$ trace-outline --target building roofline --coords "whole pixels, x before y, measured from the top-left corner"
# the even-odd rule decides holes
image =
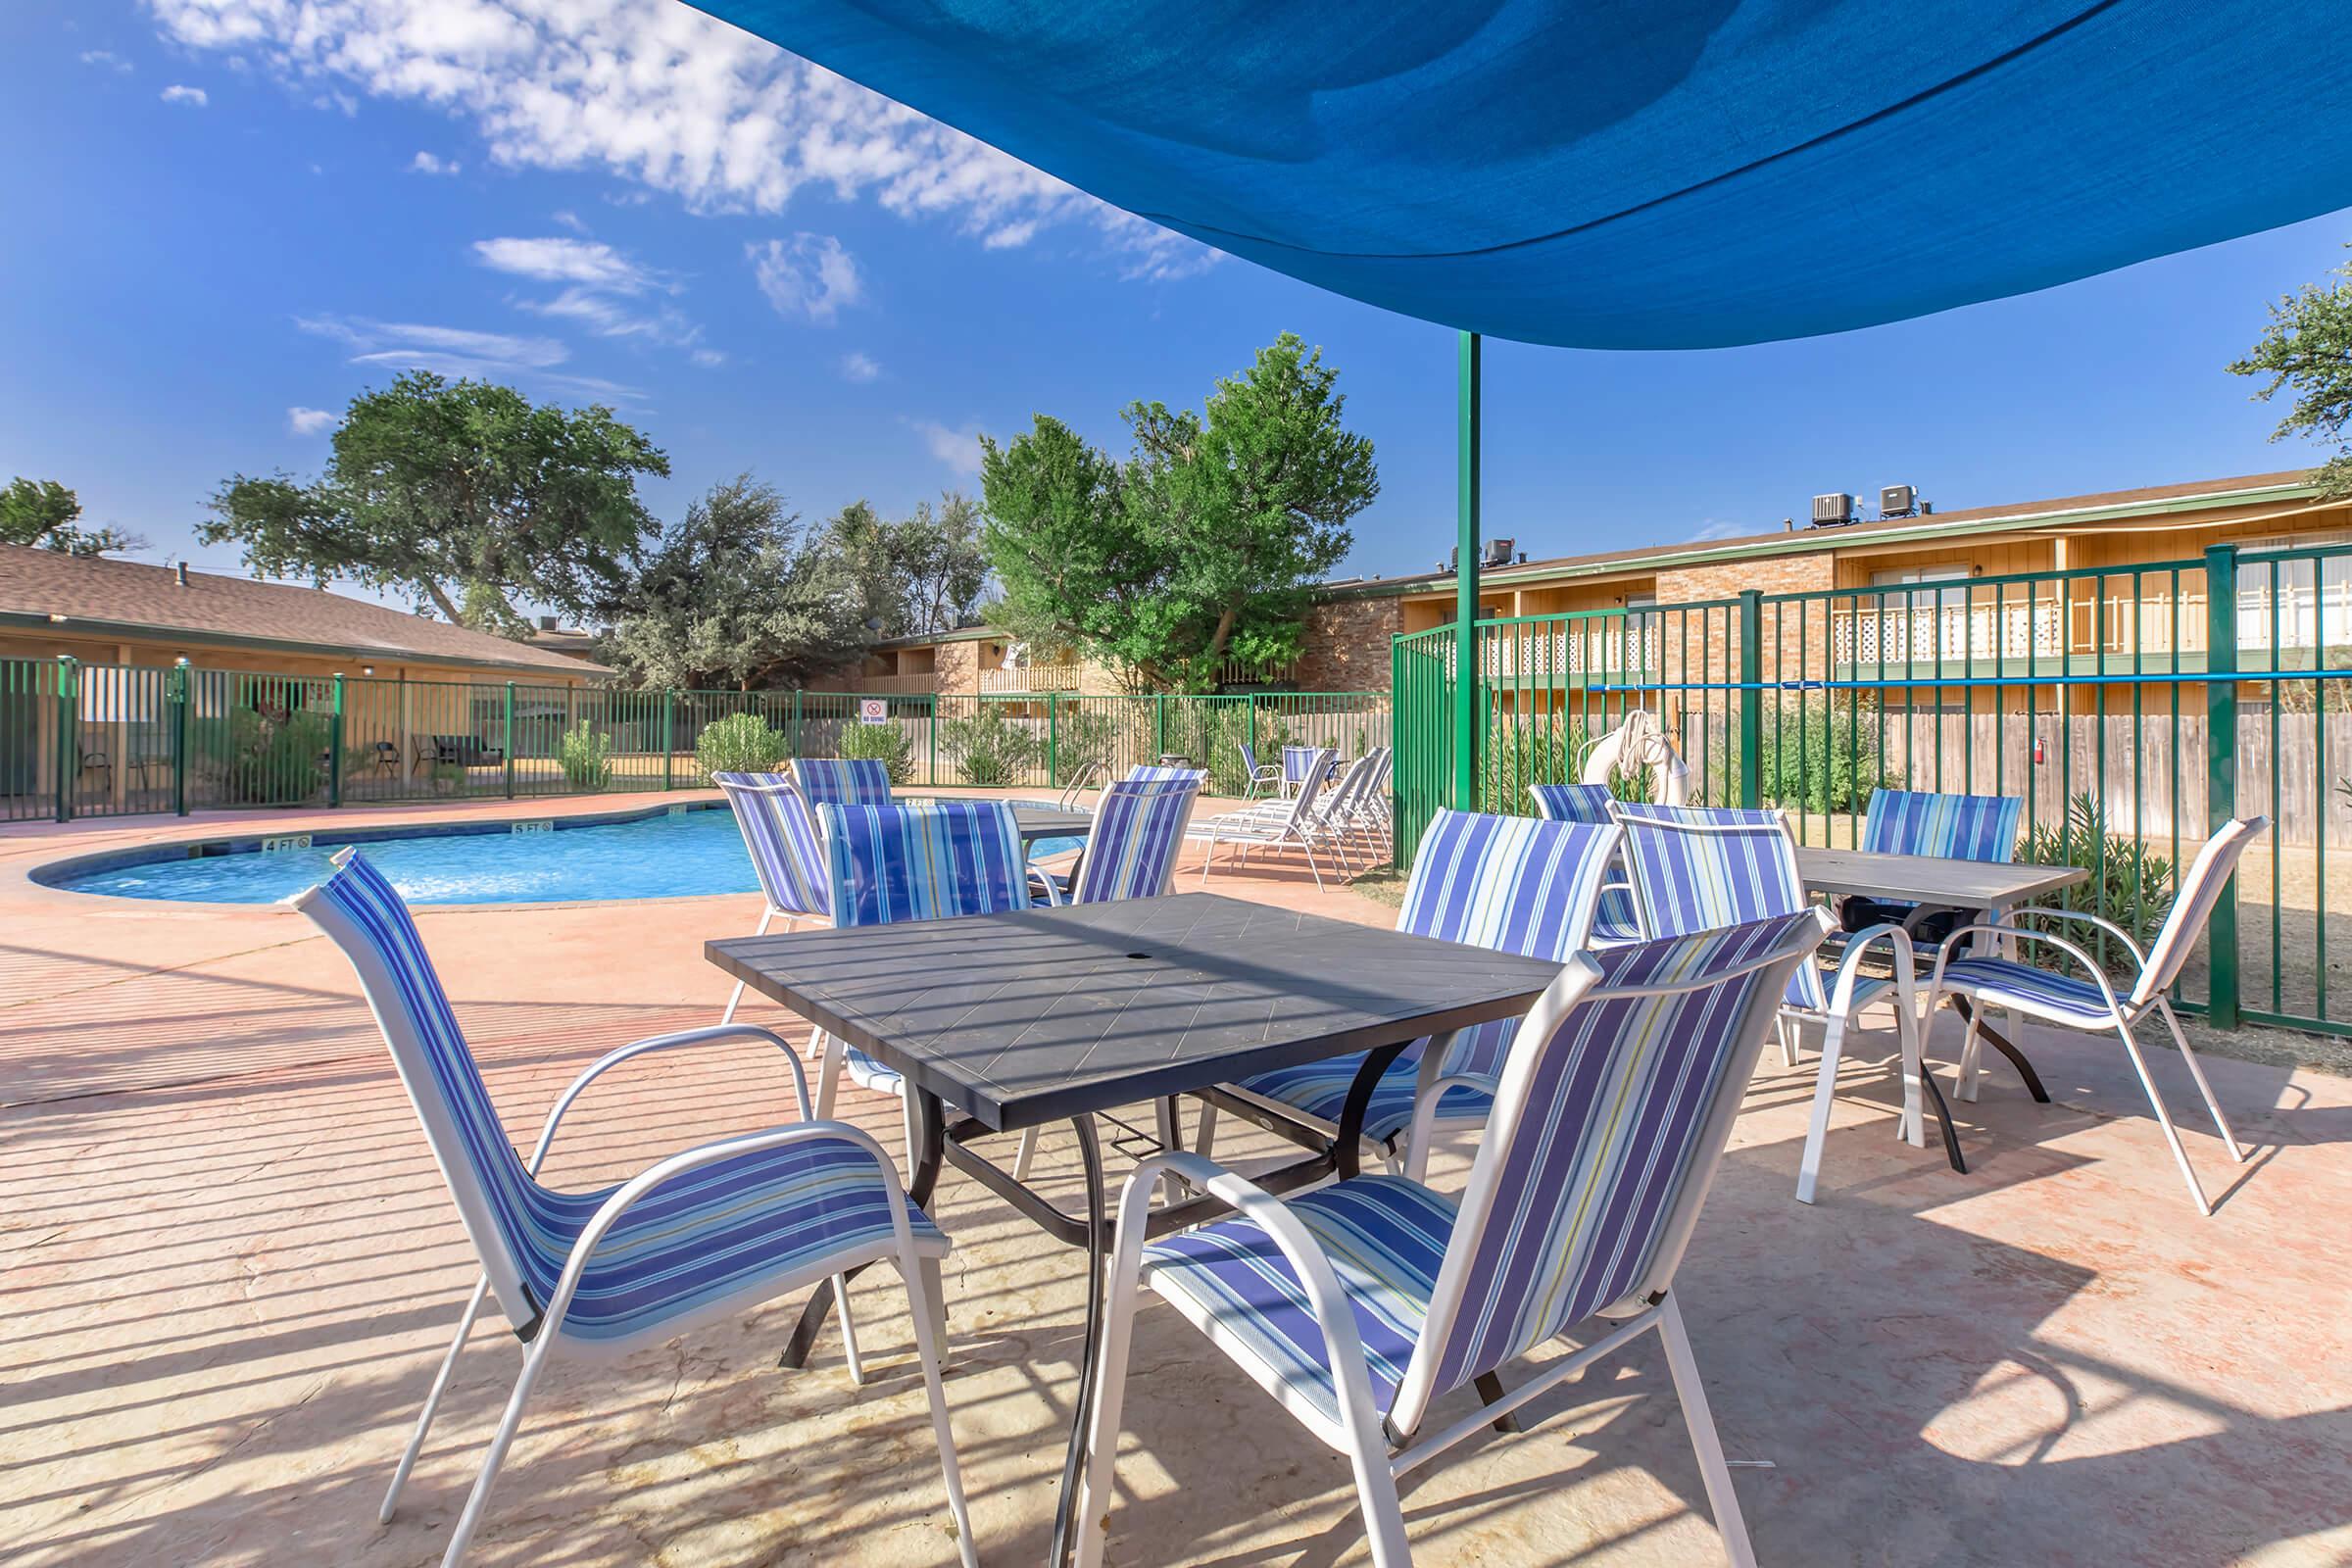
[[[189,629],[151,622],[129,622],[75,616],[60,619],[28,612],[0,611],[0,628],[32,629],[60,637],[90,637],[171,642],[196,647],[228,650],[252,648],[262,651],[349,660],[361,663],[414,663],[558,676],[568,672],[603,677],[617,673],[609,667],[584,660],[565,657],[567,668],[524,662],[503,662],[409,649],[369,647],[347,643],[323,643],[253,634],[236,634]]]

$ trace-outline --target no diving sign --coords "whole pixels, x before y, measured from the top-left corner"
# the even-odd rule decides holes
[[[858,721],[863,725],[880,725],[889,722],[888,705],[886,699],[866,698],[858,702]]]

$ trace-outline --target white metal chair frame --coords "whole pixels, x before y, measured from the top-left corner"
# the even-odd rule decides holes
[[[2087,1032],[2111,1027],[2123,1044],[2198,1211],[2209,1218],[2212,1210],[2133,1032],[2150,1014],[2162,1017],[2234,1164],[2246,1157],[2167,998],[2243,849],[2269,825],[2266,817],[2230,821],[2203,847],[2162,927],[2145,952],[2120,925],[2092,912],[2041,906],[2017,908],[1992,921],[1962,925],[1951,932],[1938,952],[1927,990],[1928,1017],[1947,992],[1975,1000],[1954,1075],[1955,1096],[1972,1102],[1978,1099],[1984,1071],[1979,1020],[1985,1001],[2043,1021]],[[2096,985],[2106,1017],[2092,1021],[2036,1004],[2031,997],[2005,989],[1980,1001],[1976,985],[1947,983],[1945,971],[1962,946],[1976,936],[1994,937],[2005,952],[2013,944],[2030,943],[2055,949],[2079,964]],[[2028,919],[2077,922],[2097,928],[2132,955],[2137,971],[2129,994],[2119,997],[2103,965],[2079,944],[2017,922]]]
[[[1795,1193],[1798,1201],[1813,1203],[1846,1032],[1862,1010],[1876,1001],[1888,1001],[1895,1016],[1904,1092],[1896,1133],[1912,1146],[1925,1148],[1924,1065],[1914,952],[1910,936],[1898,923],[1882,922],[1845,938],[1836,970],[1826,986],[1828,1008],[1820,1012],[1783,1000],[1774,1022],[1784,1066],[1799,1064],[1798,1032],[1805,1023],[1819,1024],[1825,1033]],[[1643,817],[1639,803],[1611,803],[1611,813],[1622,824],[1630,820],[1657,828],[1699,835],[1756,831],[1754,822],[1691,822]],[[1774,812],[1786,850],[1785,872],[1801,897],[1802,879],[1797,869],[1795,838],[1785,811]],[[1862,962],[1873,947],[1886,944],[1892,972],[1891,982],[1882,983],[1862,973]],[[1636,906],[1648,935],[1656,935],[1652,911],[1636,887]]]
[[[1411,1560],[1396,1481],[1446,1449],[1479,1433],[1648,1330],[1658,1331],[1726,1554],[1736,1568],[1754,1568],[1754,1555],[1671,1283],[1721,1159],[1744,1086],[1762,1047],[1762,1017],[1832,922],[1818,909],[1809,939],[1783,945],[1743,965],[1674,986],[1601,988],[1599,971],[1588,956],[1576,956],[1529,1011],[1517,1041],[1545,1041],[1578,1004],[1591,1000],[1672,995],[1717,985],[1761,968],[1779,969],[1757,991],[1735,1028],[1740,1042],[1701,1135],[1695,1158],[1650,1262],[1633,1291],[1561,1332],[1600,1323],[1608,1332],[1544,1367],[1528,1383],[1425,1436],[1418,1433],[1436,1388],[1437,1362],[1467,1293],[1484,1225],[1492,1216],[1500,1164],[1537,1062],[1537,1052],[1514,1049],[1439,1273],[1427,1318],[1389,1416],[1378,1414],[1353,1311],[1322,1247],[1277,1197],[1202,1155],[1175,1151],[1143,1160],[1127,1181],[1120,1202],[1083,1492],[1078,1503],[1077,1568],[1102,1568],[1112,1483],[1151,1198],[1155,1185],[1169,1175],[1225,1201],[1263,1230],[1294,1268],[1322,1333],[1339,1396],[1336,1422],[1299,1396],[1261,1380],[1248,1360],[1236,1360],[1303,1426],[1350,1459],[1375,1568],[1409,1568]]]
[[[798,930],[803,921],[818,924],[830,923],[822,915],[778,906],[769,886],[766,868],[759,865],[760,852],[754,847],[749,829],[739,818],[737,825],[745,838],[747,851],[752,857],[765,902],[762,913],[753,936],[766,935],[773,921],[782,918],[786,932]],[[783,774],[759,775],[773,782],[732,786],[750,792],[800,797],[806,803],[797,786]],[[747,989],[746,982],[738,981],[731,992],[720,1021],[724,1024],[732,1022]],[[808,1049],[812,1056],[819,1054],[822,1042],[812,1033]],[[819,868],[809,868],[808,875],[820,875]]]
[[[1319,891],[1324,885],[1315,852],[1326,836],[1313,810],[1323,789],[1324,764],[1311,768],[1297,793],[1281,803],[1269,803],[1214,816],[1187,834],[1208,840],[1202,858],[1202,883],[1205,887],[1219,842],[1229,844],[1229,870],[1249,849],[1298,848],[1303,855]]]
[[[1280,761],[1252,762],[1253,750],[1244,747],[1244,761],[1250,768],[1245,784],[1245,799],[1251,801],[1259,799],[1262,792],[1270,788],[1279,795],[1284,791],[1284,774]]]

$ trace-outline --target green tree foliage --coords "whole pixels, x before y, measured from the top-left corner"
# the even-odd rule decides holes
[[[2269,323],[2248,355],[2227,367],[2233,374],[2269,377],[2254,398],[2269,403],[2283,389],[2292,389],[2294,401],[2271,439],[2305,436],[2335,444],[2335,452],[2313,475],[2326,496],[2352,495],[2352,439],[2346,439],[2346,425],[2352,422],[2352,267],[2338,268],[2325,284],[2310,284],[2271,305]]]
[[[828,525],[829,544],[840,552],[857,582],[875,635],[889,637],[950,630],[973,620],[988,577],[988,564],[980,544],[980,507],[962,494],[949,490],[936,510],[927,502],[919,503],[908,517],[887,520],[864,499],[846,507]]]
[[[79,523],[82,509],[75,492],[55,481],[16,477],[0,494],[0,543],[34,546],[77,557],[91,557],[142,547],[144,541],[111,527],[83,528]]]
[[[825,529],[810,535],[772,488],[746,475],[715,487],[692,505],[683,520],[662,531],[619,596],[625,608],[599,645],[599,657],[644,687],[760,689],[805,682],[854,660],[867,641],[864,593],[852,564]]]
[[[1092,447],[1061,421],[1039,415],[1031,431],[1004,447],[983,439],[984,549],[1003,590],[992,614],[1013,634],[1050,647],[1074,647],[1129,672],[1142,687],[1202,690],[1226,658],[1277,664],[1297,657],[1309,586],[1342,560],[1353,541],[1347,523],[1379,494],[1371,442],[1345,429],[1336,372],[1295,335],[1284,333],[1244,373],[1219,380],[1200,414],[1141,401],[1122,412],[1134,444],[1124,464]]]
[[[248,565],[265,574],[352,579],[371,587],[409,593],[453,621],[466,621],[468,601],[476,623],[511,628],[522,624],[513,601],[529,599],[582,618],[610,612],[628,578],[630,563],[656,524],[635,491],[639,476],[668,474],[667,456],[603,406],[573,412],[534,405],[510,387],[413,371],[353,401],[333,438],[333,456],[318,480],[234,475],[218,489],[200,538],[239,544]]]

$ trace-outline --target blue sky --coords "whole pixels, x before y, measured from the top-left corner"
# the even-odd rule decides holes
[[[147,555],[235,570],[235,552],[193,544],[206,496],[232,471],[315,470],[335,411],[410,364],[510,379],[535,397],[610,402],[670,452],[675,476],[648,493],[664,517],[711,483],[749,469],[816,517],[861,496],[894,513],[973,477],[976,430],[1006,436],[1047,411],[1116,446],[1118,407],[1137,396],[1190,404],[1281,329],[1300,332],[1342,369],[1351,423],[1376,441],[1385,493],[1359,521],[1349,569],[1393,573],[1428,567],[1453,530],[1453,334],[1357,305],[1174,239],[668,0],[18,0],[0,11],[0,188],[15,230],[0,256],[0,473],[56,478],[79,490],[91,518],[145,535]],[[2342,214],[2039,294],[1834,338],[1729,351],[1634,356],[1489,344],[1488,529],[1541,555],[1771,528],[1820,491],[1910,481],[1944,509],[2303,465],[2312,449],[2266,443],[2275,416],[2222,369],[2259,331],[2267,301],[2339,265],[2352,225]]]

